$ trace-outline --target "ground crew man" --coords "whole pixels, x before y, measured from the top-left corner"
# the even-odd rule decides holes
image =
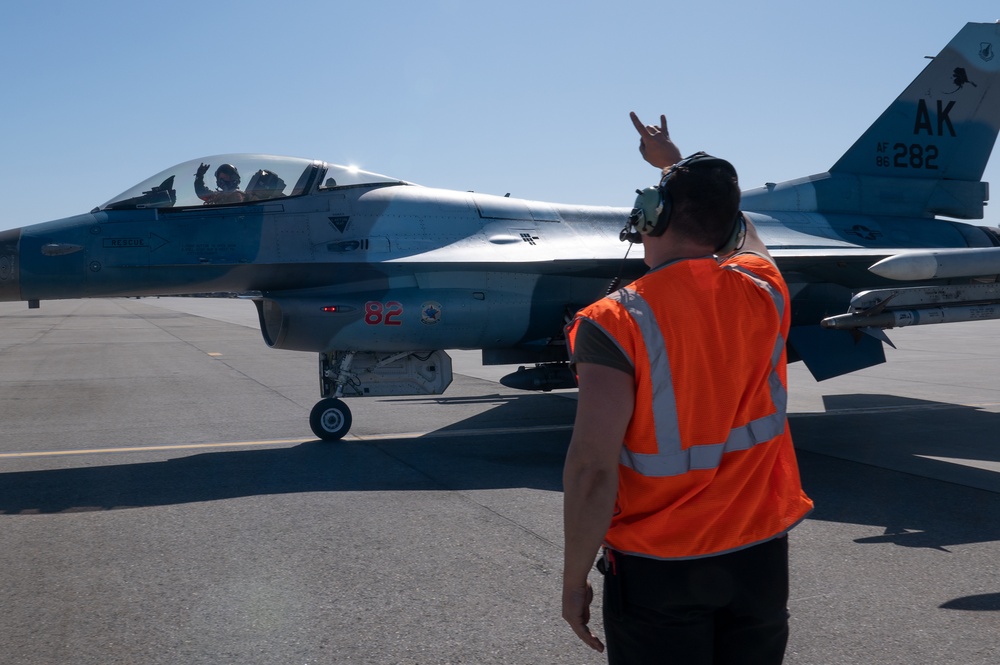
[[[592,591],[586,577],[603,543],[604,550],[598,565],[604,574],[604,623],[610,663],[781,663],[788,635],[788,567],[787,532],[807,515],[813,505],[802,490],[786,417],[787,392],[785,346],[790,324],[789,295],[784,281],[752,225],[740,214],[737,174],[729,163],[700,152],[684,160],[670,139],[664,116],[658,126],[645,126],[632,114],[644,159],[664,171],[659,187],[641,193],[623,236],[642,241],[650,273],[579,312],[567,328],[567,340],[579,383],[578,411],[564,469],[565,556],[563,586],[563,616],[583,642],[602,652],[605,646],[588,627]]]

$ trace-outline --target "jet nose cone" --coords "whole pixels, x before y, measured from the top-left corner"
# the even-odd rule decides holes
[[[0,302],[21,300],[19,272],[19,245],[21,233],[20,228],[0,232]]]

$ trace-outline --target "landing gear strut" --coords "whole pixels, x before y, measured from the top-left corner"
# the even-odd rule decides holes
[[[444,350],[425,351],[375,352],[363,351],[332,351],[319,353],[319,375],[322,400],[316,404],[310,415],[310,425],[315,435],[325,441],[337,441],[347,435],[352,425],[352,414],[341,398],[371,396],[397,396],[442,394],[452,380],[451,360]]]
[[[333,395],[323,399],[314,406],[310,414],[310,426],[316,436],[325,441],[338,441],[348,433],[352,424],[352,415],[350,410],[340,398],[344,392],[344,386],[351,380],[350,369],[355,353],[347,351],[341,358],[338,367],[334,371],[329,354],[320,354],[320,381],[324,396]]]

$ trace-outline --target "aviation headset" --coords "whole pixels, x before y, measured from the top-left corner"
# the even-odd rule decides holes
[[[663,234],[668,227],[672,213],[673,204],[668,185],[673,175],[679,167],[698,168],[707,168],[720,167],[732,173],[736,177],[735,169],[728,161],[711,156],[703,152],[697,152],[672,166],[663,176],[658,186],[636,191],[637,195],[633,210],[620,233],[620,240],[635,243],[641,242],[643,235],[657,237]],[[731,232],[724,243],[715,249],[716,255],[726,255],[742,247],[746,232],[746,222],[742,212],[738,211]]]

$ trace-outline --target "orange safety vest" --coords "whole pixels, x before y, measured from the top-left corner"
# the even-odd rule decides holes
[[[813,505],[802,489],[786,415],[787,393],[785,342],[790,324],[789,294],[777,267],[759,256],[742,253],[721,265],[712,257],[672,261],[579,312],[566,329],[571,358],[579,321],[586,317],[614,339],[634,366],[635,408],[625,434],[620,460],[617,505],[604,543],[616,551],[656,558],[675,559],[711,556],[752,546],[783,534],[808,515]]]

